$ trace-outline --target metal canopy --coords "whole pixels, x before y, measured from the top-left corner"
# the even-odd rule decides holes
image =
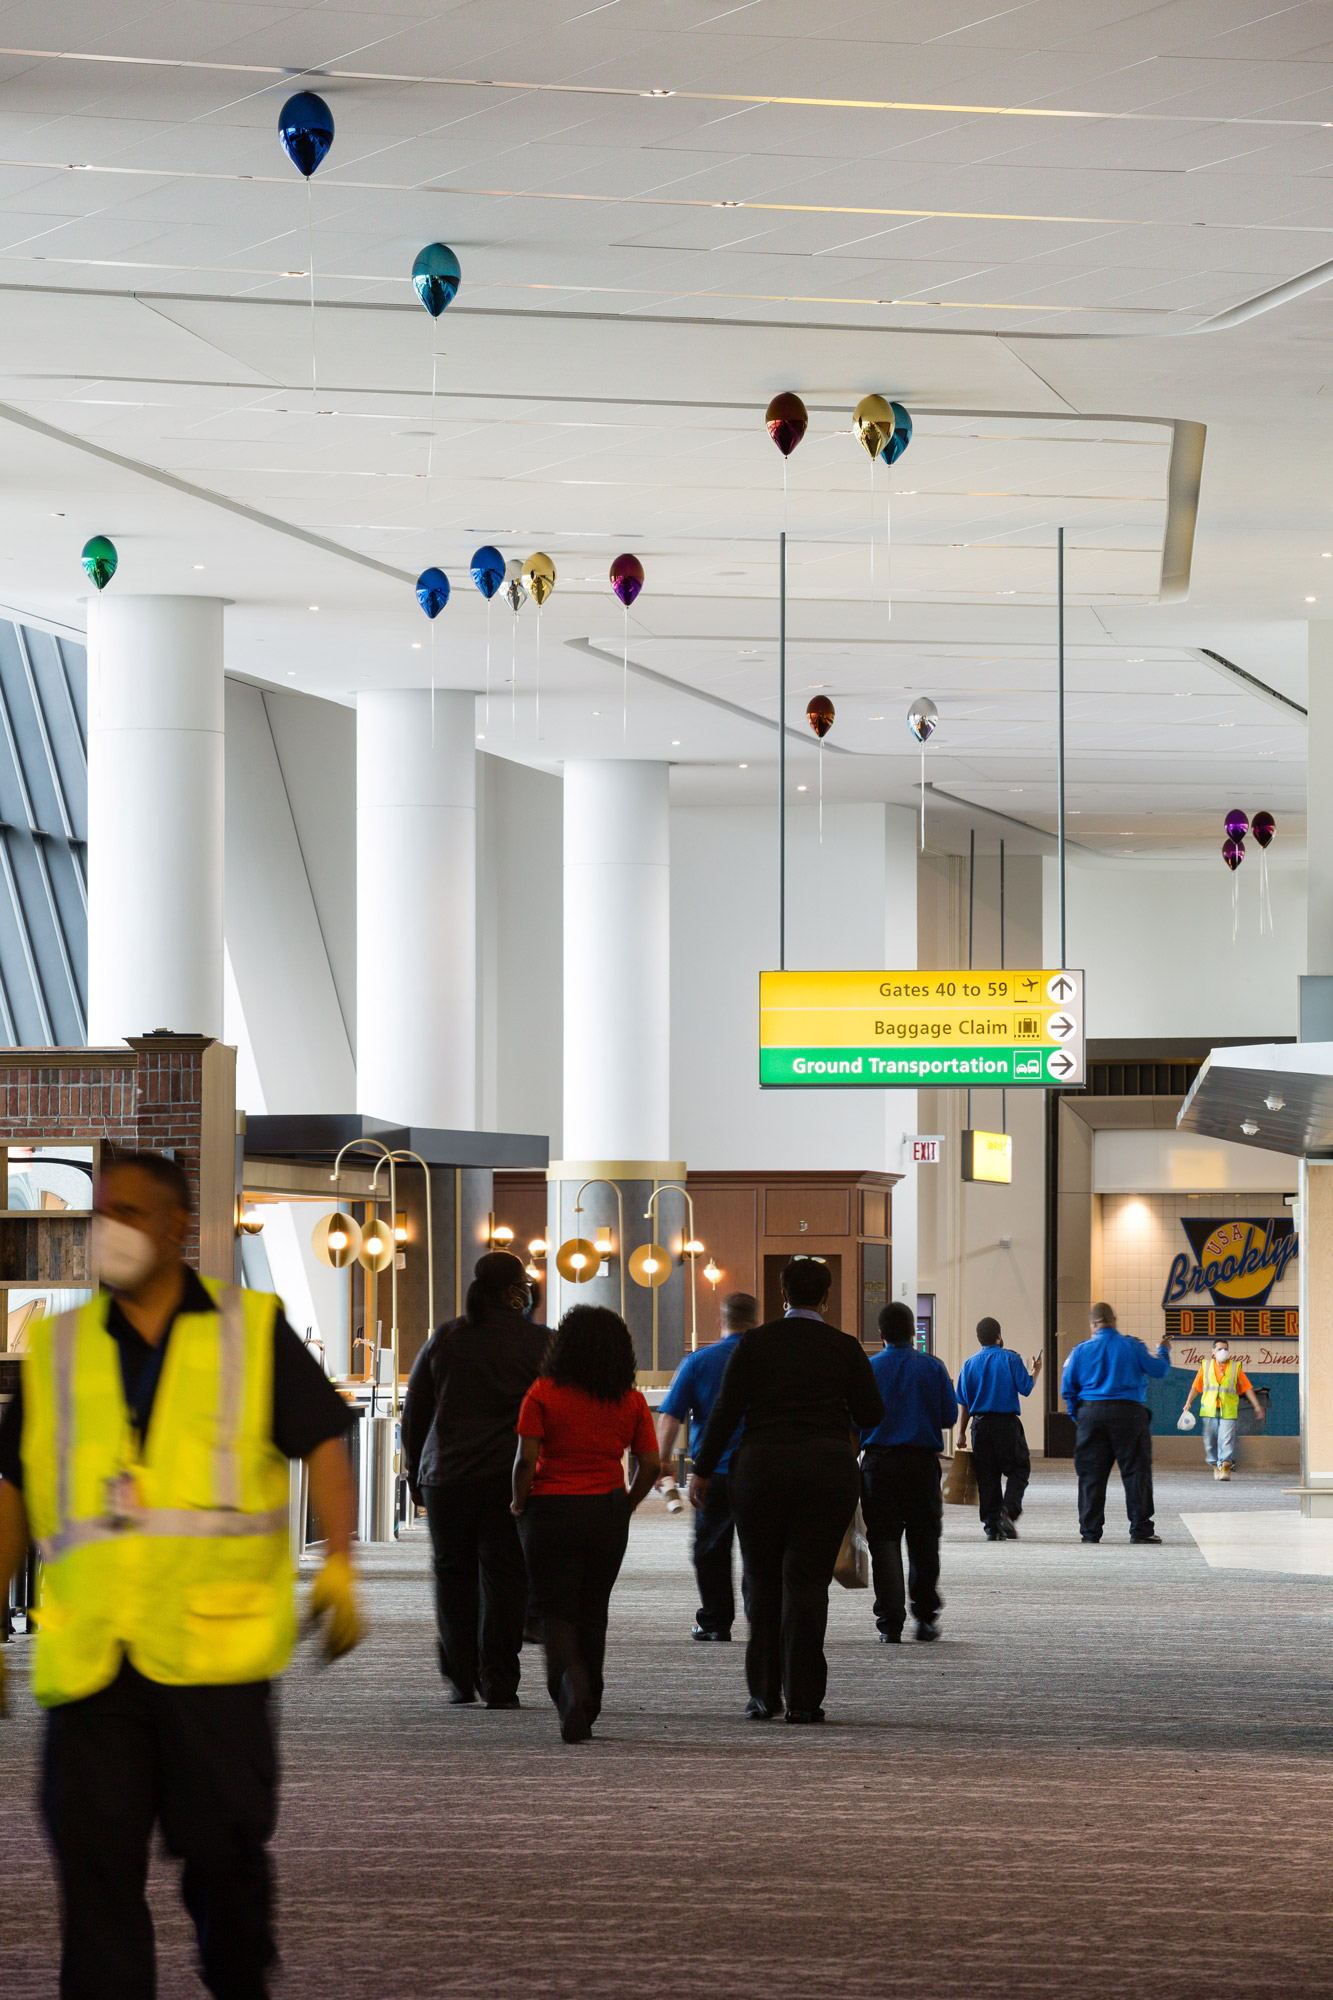
[[[1207,1058],[1183,1104],[1177,1120],[1178,1128],[1293,1157],[1333,1156],[1333,1042],[1286,1042],[1215,1049]],[[1244,1132],[1242,1123],[1250,1123],[1257,1129]]]
[[[390,1150],[409,1149],[421,1155],[429,1166],[494,1169],[545,1169],[549,1159],[549,1140],[541,1135],[445,1130],[405,1126],[359,1114],[260,1115],[248,1117],[244,1140],[246,1153],[264,1158],[331,1162],[342,1147],[358,1139],[374,1140]]]

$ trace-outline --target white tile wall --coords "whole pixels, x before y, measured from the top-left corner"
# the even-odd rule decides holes
[[[1182,1252],[1192,1257],[1192,1249],[1180,1224],[1182,1219],[1264,1218],[1292,1214],[1278,1194],[1188,1196],[1172,1194],[1104,1195],[1097,1197],[1101,1205],[1101,1277],[1094,1294],[1114,1306],[1120,1328],[1152,1344],[1161,1338],[1163,1329],[1162,1299],[1173,1258]],[[1298,1306],[1298,1268],[1294,1259],[1265,1303],[1269,1309]],[[1192,1295],[1186,1303],[1207,1310],[1213,1302],[1207,1293]]]

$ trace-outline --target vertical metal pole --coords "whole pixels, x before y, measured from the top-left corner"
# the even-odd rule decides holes
[[[1000,969],[1005,970],[1006,944],[1005,919],[1005,892],[1006,888],[1005,869],[1005,842],[1002,837],[999,844],[999,921]],[[1002,1090],[1002,1132],[1007,1134],[1007,1091]]]
[[[973,970],[974,952],[974,901],[975,879],[975,828],[971,828],[969,838],[968,911],[968,970]],[[967,1128],[972,1129],[972,1092],[970,1087],[967,1093]]]
[[[1066,882],[1066,788],[1065,765],[1065,615],[1064,592],[1064,526],[1058,528],[1057,551],[1057,850],[1059,917],[1059,960],[1062,971],[1067,967]]]
[[[779,539],[779,604],[778,807],[779,907],[779,970],[785,970],[785,897],[786,875],[785,832],[785,784],[786,762],[785,718],[786,684],[786,533],[784,528]]]

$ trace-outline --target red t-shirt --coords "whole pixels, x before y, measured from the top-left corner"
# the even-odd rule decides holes
[[[639,1457],[656,1448],[656,1437],[650,1410],[641,1392],[633,1388],[617,1403],[602,1402],[576,1386],[558,1384],[545,1375],[534,1382],[521,1405],[516,1428],[519,1436],[540,1438],[541,1448],[531,1493],[597,1495],[624,1488],[623,1454],[628,1448]]]

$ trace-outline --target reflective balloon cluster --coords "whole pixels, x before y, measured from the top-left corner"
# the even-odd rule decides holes
[[[1245,855],[1245,838],[1251,834],[1261,850],[1266,850],[1273,840],[1276,829],[1275,817],[1270,811],[1262,810],[1254,815],[1252,821],[1242,809],[1234,808],[1227,812],[1224,822],[1225,838],[1221,850],[1225,865],[1233,873],[1240,867]]]
[[[872,461],[878,458],[891,467],[912,442],[912,419],[903,404],[870,393],[859,401],[853,413],[853,431]],[[765,412],[765,423],[770,435],[784,458],[789,457],[805,436],[808,428],[808,412],[801,398],[793,392],[783,392],[772,399]]]

